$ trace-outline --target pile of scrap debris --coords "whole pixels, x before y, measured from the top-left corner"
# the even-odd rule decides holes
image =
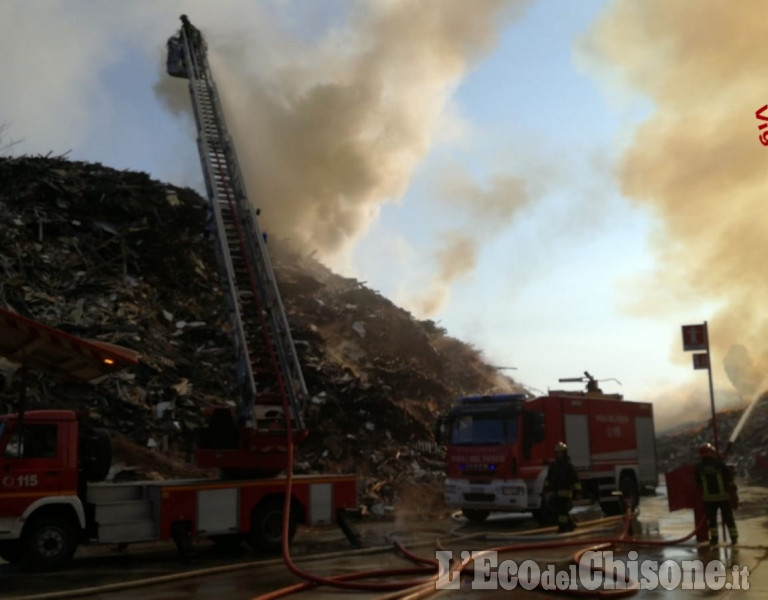
[[[743,482],[754,484],[768,484],[768,395],[764,395],[757,402],[752,413],[737,438],[726,458],[728,463],[734,466],[737,477]],[[679,466],[695,463],[699,460],[698,449],[700,445],[713,440],[711,420],[682,431],[658,436],[657,443],[657,456],[660,472],[668,472]],[[731,435],[741,418],[745,409],[738,409],[717,413],[718,434],[721,450],[725,450]]]
[[[29,407],[88,409],[94,422],[113,431],[125,471],[136,470],[136,477],[163,477],[194,474],[187,463],[204,406],[234,404],[234,364],[210,232],[206,231],[206,202],[194,192],[151,180],[147,175],[51,157],[0,158],[0,305],[85,338],[119,344],[142,353],[141,365],[92,386],[56,382],[36,373],[30,390]],[[439,481],[443,456],[433,439],[434,418],[456,395],[518,388],[485,362],[477,351],[453,338],[431,321],[419,321],[355,279],[339,277],[309,257],[290,250],[285,243],[269,238],[270,251],[311,397],[306,416],[311,435],[299,450],[298,471],[358,472],[362,498],[375,514],[397,503],[406,483]],[[12,380],[0,397],[0,410],[12,410],[19,381]]]

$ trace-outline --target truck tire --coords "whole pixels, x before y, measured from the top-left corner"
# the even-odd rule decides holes
[[[19,544],[18,540],[9,540],[0,542],[0,558],[12,565],[17,564],[21,562],[21,558]]]
[[[23,530],[20,542],[20,559],[26,564],[39,568],[57,568],[67,563],[73,556],[76,550],[78,542],[76,528],[71,519],[57,515],[40,515],[29,520]]]
[[[639,506],[639,488],[635,476],[630,473],[625,473],[620,476],[619,488],[622,494],[624,500],[625,506],[627,506],[633,511]]]
[[[463,514],[470,522],[475,523],[481,523],[485,521],[489,515],[491,511],[480,509],[462,509]]]
[[[279,551],[282,546],[283,501],[275,499],[263,502],[253,510],[251,517],[251,528],[247,538],[248,544],[257,551]],[[289,545],[296,532],[296,518],[292,509],[289,527]]]

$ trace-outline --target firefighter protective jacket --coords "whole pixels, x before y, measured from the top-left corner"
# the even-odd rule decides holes
[[[702,490],[702,498],[704,502],[716,502],[729,500],[729,492],[735,489],[735,484],[731,473],[727,466],[720,460],[714,457],[704,457],[697,465],[695,470],[697,483]]]
[[[572,498],[575,491],[580,493],[581,485],[576,470],[568,458],[557,458],[549,467],[544,486],[544,492],[554,491],[558,497]]]

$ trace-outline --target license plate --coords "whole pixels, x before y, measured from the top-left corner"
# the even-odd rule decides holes
[[[471,487],[470,492],[474,494],[481,494],[485,492],[484,488],[482,487]]]

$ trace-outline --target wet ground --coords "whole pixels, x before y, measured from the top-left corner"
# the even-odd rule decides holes
[[[89,597],[105,600],[125,600],[141,597],[145,600],[249,598],[301,581],[288,571],[280,558],[258,555],[244,547],[231,553],[218,550],[209,544],[197,544],[189,562],[180,561],[172,545],[134,546],[122,552],[103,548],[81,550],[70,568],[52,573],[29,573],[0,563],[0,598],[66,598]],[[520,533],[536,527],[527,515],[493,515],[484,525],[469,525],[462,520],[445,519],[432,522],[392,522],[358,523],[367,550],[350,550],[341,533],[335,529],[300,529],[293,545],[300,566],[313,574],[326,575],[385,568],[408,567],[412,564],[388,549],[394,536],[422,557],[435,558],[435,541],[439,536],[444,547],[458,557],[464,552],[521,542]],[[725,546],[711,550],[697,547],[694,539],[678,546],[645,547],[629,544],[614,553],[615,560],[627,559],[628,552],[637,551],[637,580],[645,579],[648,587],[654,587],[654,577],[644,577],[642,560],[656,561],[657,566],[669,560],[682,567],[685,561],[702,561],[700,566],[693,562],[687,576],[711,589],[667,590],[656,582],[655,589],[639,589],[636,599],[695,597],[755,599],[768,597],[768,540],[768,488],[749,488],[740,490],[742,505],[737,514],[741,542],[737,548]],[[676,539],[690,532],[694,524],[690,511],[667,512],[665,490],[661,486],[656,497],[643,497],[633,533],[641,539]],[[543,550],[521,550],[497,557],[501,563],[510,558],[519,566],[529,558],[539,568],[568,571],[573,551],[588,545],[584,538],[614,537],[618,529],[615,524],[588,531],[583,525],[573,540],[580,541],[579,547],[559,547]],[[463,577],[460,589],[441,592],[455,598],[481,598],[509,594],[509,590],[477,590],[479,578]],[[296,596],[307,598],[381,598],[383,593],[350,592],[317,587]],[[519,598],[554,598],[558,594],[537,589],[528,592],[518,580],[514,595]],[[581,523],[601,516],[592,508],[574,511]],[[538,533],[534,541],[560,543],[566,539],[546,532]],[[662,583],[674,583],[674,569],[662,567]],[[127,587],[150,578],[165,578],[147,587]],[[203,573],[177,581],[167,580],[196,570]],[[499,576],[504,584],[515,582],[503,568]],[[582,590],[591,580],[582,578]],[[707,564],[710,569],[710,580],[706,579]],[[572,584],[560,581],[561,587]]]

